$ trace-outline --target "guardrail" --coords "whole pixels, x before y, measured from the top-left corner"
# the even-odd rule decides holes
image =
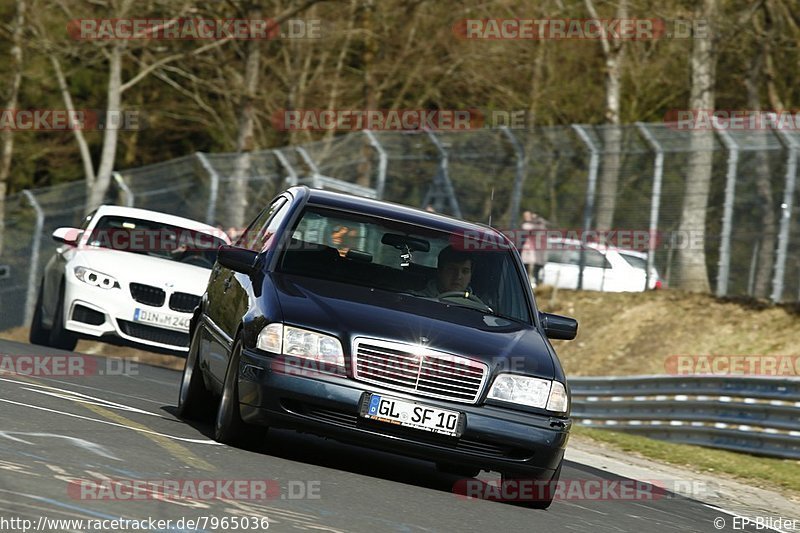
[[[653,438],[774,457],[800,459],[800,379],[783,378],[725,376],[633,376],[629,377],[611,377],[569,378],[572,395],[572,416],[576,423],[582,426],[634,433]]]

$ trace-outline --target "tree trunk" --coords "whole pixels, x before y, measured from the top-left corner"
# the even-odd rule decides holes
[[[114,117],[121,118],[121,95],[122,83],[121,76],[122,48],[123,44],[115,44],[111,49],[109,56],[109,78],[107,92],[107,101],[105,123],[103,127],[103,143],[96,178],[89,191],[89,195],[87,199],[86,212],[91,212],[103,203],[110,184],[112,173],[114,169],[119,131],[119,120],[114,120]]]
[[[25,0],[16,0],[16,15],[14,22],[10,55],[11,55],[11,79],[9,95],[5,107],[6,111],[16,109],[22,76],[22,34],[25,22],[25,13],[26,5]],[[0,156],[0,255],[4,247],[5,225],[5,201],[7,190],[7,184],[10,173],[13,151],[13,129],[9,128],[3,130],[0,136],[0,142],[2,149]]]
[[[361,51],[361,63],[363,71],[363,100],[365,109],[376,109],[378,105],[376,98],[377,89],[373,72],[373,65],[376,52],[376,45],[374,35],[374,20],[375,4],[374,0],[365,0],[362,5],[360,11],[362,22],[363,41]],[[374,150],[365,136],[362,147],[362,161],[358,166],[356,183],[366,187],[371,186],[372,176],[372,158],[374,154]]]
[[[603,161],[598,183],[598,192],[596,206],[596,230],[607,231],[612,227],[614,217],[621,159],[622,130],[620,128],[621,89],[622,63],[624,59],[624,42],[609,35],[604,35],[601,41],[605,62],[605,94],[606,106],[605,117],[608,125],[603,130]],[[627,0],[620,0],[615,18],[619,20],[627,20]],[[592,18],[599,19],[598,15],[591,0],[584,0]]]
[[[755,171],[756,189],[759,200],[761,212],[761,222],[760,226],[761,240],[758,256],[753,295],[757,298],[765,298],[769,290],[772,274],[777,234],[777,225],[771,180],[770,164],[767,150],[760,150],[755,153],[756,165]],[[764,77],[766,61],[769,56],[772,24],[769,11],[762,5],[764,16],[764,28],[760,27],[758,14],[754,14],[753,23],[759,42],[754,54],[746,82],[748,99],[748,108],[753,111],[761,110],[762,106],[760,90],[761,86],[760,82]]]
[[[251,166],[251,153],[255,148],[255,100],[259,82],[261,47],[259,39],[248,40],[247,46],[244,88],[241,100],[240,114],[236,148],[237,154],[233,173],[227,187],[227,193],[224,203],[224,223],[239,229],[243,229],[246,218],[248,203],[247,192]],[[253,20],[262,18],[261,6],[257,2],[247,5],[247,18]]]
[[[678,287],[685,290],[697,292],[710,292],[710,286],[706,265],[705,245],[706,229],[706,212],[712,174],[713,150],[714,135],[712,131],[695,130],[691,134],[691,153],[689,158],[679,232],[686,245],[678,248]],[[703,0],[703,4],[696,9],[694,20],[708,20],[707,33],[693,36],[693,47],[691,57],[691,85],[690,108],[696,110],[714,110],[715,100],[714,86],[717,56],[713,36],[717,12],[717,0]]]

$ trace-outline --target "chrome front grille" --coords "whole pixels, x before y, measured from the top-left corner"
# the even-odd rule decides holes
[[[375,339],[357,338],[354,342],[354,376],[357,380],[379,384],[388,388],[417,393],[421,395],[474,404],[482,390],[489,368],[483,363],[462,357],[414,345]]]

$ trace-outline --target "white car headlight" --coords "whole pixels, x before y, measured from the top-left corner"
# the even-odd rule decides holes
[[[119,288],[119,284],[115,278],[106,274],[81,266],[74,267],[74,275],[81,281],[90,285],[105,289]]]
[[[567,412],[568,402],[566,391],[563,385],[559,382],[533,377],[509,374],[501,374],[496,377],[488,395],[488,399],[496,400],[539,408],[561,413]]]
[[[300,328],[285,325],[278,323],[273,323],[265,326],[259,334],[257,340],[257,347],[268,352],[293,356],[316,361],[322,363],[344,366],[344,356],[342,346],[339,340],[335,337],[318,333]]]

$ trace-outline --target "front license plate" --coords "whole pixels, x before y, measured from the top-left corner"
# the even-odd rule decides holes
[[[367,394],[361,408],[361,417],[450,436],[460,436],[463,430],[463,413],[425,405],[401,399],[375,394]]]
[[[191,317],[162,313],[136,308],[134,313],[133,320],[139,322],[175,330],[188,331]]]

